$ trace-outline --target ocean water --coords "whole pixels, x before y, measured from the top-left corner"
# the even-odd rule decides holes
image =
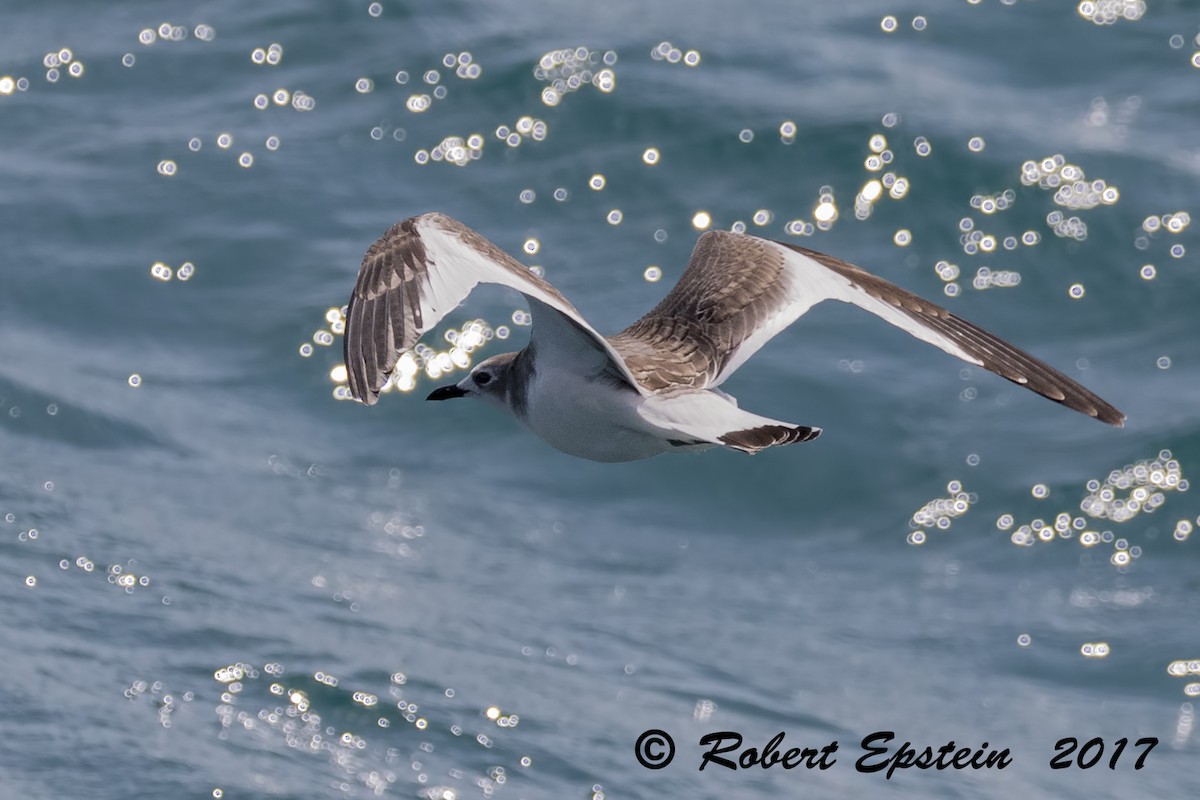
[[[1199,212],[1198,17],[1182,3],[964,2],[917,3],[661,2],[223,3],[6,3],[0,30],[0,798],[630,797],[1184,797],[1200,791],[1194,697],[1200,693],[1200,504],[1186,486],[1200,464]],[[852,307],[819,307],[761,351],[725,387],[754,412],[825,428],[820,440],[748,457],[723,451],[614,465],[572,460],[479,405],[421,401],[436,381],[424,374],[371,409],[338,399],[339,319],[364,249],[394,221],[432,209],[453,215],[544,272],[602,331],[617,331],[653,305],[680,275],[703,221],[815,247],[864,266],[993,330],[1072,375],[1129,414],[1123,430],[1096,423],[915,341]],[[894,730],[892,744],[1010,751],[1006,768],[859,772],[862,738]],[[701,766],[705,733],[737,730],[758,751],[782,730],[785,748],[840,746],[829,769]],[[472,359],[520,346],[527,334],[520,295],[482,289],[445,321],[492,334]],[[674,737],[675,761],[654,771],[639,764],[634,743],[650,728]],[[1064,737],[1079,742],[1063,770],[1049,764]],[[837,209],[829,230],[796,231]],[[1095,24],[1116,7],[1134,18]]]

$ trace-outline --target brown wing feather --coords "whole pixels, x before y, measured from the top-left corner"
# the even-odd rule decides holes
[[[677,284],[657,306],[626,329],[609,338],[641,384],[656,392],[674,388],[704,388],[712,383],[741,343],[781,306],[789,300],[781,254],[763,240],[720,232],[708,232],[700,237],[688,265]]]
[[[415,228],[416,218],[410,218],[393,226],[369,248],[365,255],[347,308],[344,353],[350,389],[353,396],[371,404],[377,401],[379,391],[396,363],[400,352],[414,345],[422,329],[421,290],[427,278],[425,249]]]

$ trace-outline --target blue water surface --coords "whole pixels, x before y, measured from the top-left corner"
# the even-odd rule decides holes
[[[1200,508],[1187,484],[1200,457],[1200,285],[1197,15],[1183,4],[1160,2],[723,3],[719,2],[221,2],[7,3],[0,26],[0,790],[2,798],[619,797],[1185,797],[1200,791],[1194,700],[1200,693]],[[817,307],[724,385],[753,412],[825,428],[818,441],[747,456],[724,451],[613,465],[569,458],[477,403],[424,404],[430,377],[368,409],[338,398],[339,320],[364,250],[394,221],[433,209],[460,219],[546,274],[603,332],[618,331],[654,304],[680,276],[703,220],[832,252],[938,302],[1055,364],[1129,414],[1125,429],[1104,426],[918,342],[852,307]],[[856,771],[862,737],[887,729],[900,744],[1011,751],[1006,769]],[[711,731],[738,731],[757,750],[783,730],[785,747],[840,746],[830,769],[697,769]],[[481,289],[445,324],[507,326],[471,358],[519,347],[527,337],[519,294]],[[651,771],[637,761],[633,743],[650,727],[675,737],[675,762]],[[1096,767],[1050,769],[1057,740],[1103,741]],[[1051,173],[1086,182],[1073,200],[1022,179],[1022,164],[1050,159]],[[483,143],[463,167],[429,154],[475,133]],[[798,236],[790,223],[812,223],[823,193],[839,214],[829,230]],[[867,219],[855,219],[855,199],[873,179],[883,188]],[[1139,771],[1140,738],[1159,740]],[[1133,18],[1094,24],[1114,8]]]

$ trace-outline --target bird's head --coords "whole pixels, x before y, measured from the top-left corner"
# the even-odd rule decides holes
[[[465,378],[457,383],[438,388],[428,395],[427,400],[436,401],[465,397],[471,397],[486,400],[504,407],[508,407],[508,392],[512,369],[517,353],[511,352],[490,357],[476,365]]]

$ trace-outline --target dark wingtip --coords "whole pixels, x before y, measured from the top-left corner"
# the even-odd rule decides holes
[[[1085,407],[1078,409],[1102,422],[1115,427],[1123,428],[1127,418],[1125,414],[1101,399],[1093,396],[1096,402],[1089,407]]]
[[[1098,417],[1101,421],[1118,428],[1123,428],[1127,419],[1126,415],[1112,408],[1111,413],[1106,413]]]

